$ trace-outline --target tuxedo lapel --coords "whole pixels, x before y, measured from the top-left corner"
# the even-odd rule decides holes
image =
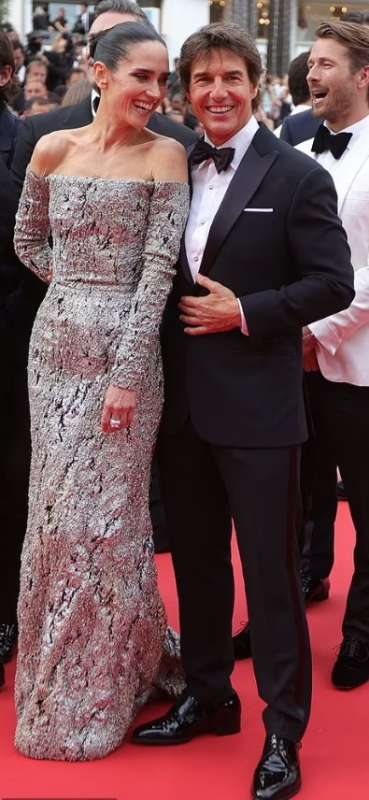
[[[201,265],[199,272],[205,276],[209,273],[223,243],[240,215],[262,182],[278,154],[278,150],[275,146],[275,136],[261,126],[254,138],[232,179],[225,195],[211,226]]]
[[[347,156],[342,162],[339,169],[335,172],[334,177],[335,187],[337,192],[338,202],[338,213],[341,217],[343,208],[346,198],[357,175],[362,168],[364,164],[369,158],[369,125],[366,131],[366,137],[361,136],[352,148],[347,151]]]

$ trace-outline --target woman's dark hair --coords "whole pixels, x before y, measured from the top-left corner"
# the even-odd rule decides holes
[[[129,14],[145,21],[149,21],[145,13],[138,3],[133,0],[101,0],[96,3],[94,13],[96,17],[103,13],[110,12],[114,12],[124,14]]]
[[[191,78],[192,68],[199,57],[206,55],[210,56],[213,51],[219,49],[229,50],[237,55],[244,61],[250,81],[254,87],[258,85],[262,72],[262,65],[261,58],[254,41],[250,35],[236,23],[213,23],[202,28],[190,36],[182,46],[179,66],[181,79],[185,89],[188,90]]]
[[[147,25],[142,22],[126,22],[114,26],[91,37],[90,42],[90,55],[94,61],[101,61],[110,71],[115,71],[118,67],[119,62],[126,59],[130,49],[133,45],[151,41],[156,41],[166,46],[164,40],[151,25]]]
[[[6,86],[0,88],[0,106],[3,106],[6,102],[13,86],[13,83],[15,68],[13,47],[10,40],[5,32],[0,32],[0,70],[4,69],[7,66],[11,66],[12,78]]]

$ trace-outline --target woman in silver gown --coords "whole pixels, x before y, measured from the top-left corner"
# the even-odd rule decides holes
[[[29,387],[33,446],[28,528],[23,552],[19,606],[19,646],[16,685],[17,723],[16,744],[21,752],[34,758],[82,760],[102,757],[119,746],[136,711],[155,686],[176,694],[182,690],[177,638],[167,628],[165,612],[157,589],[148,501],[150,464],[162,407],[162,373],[158,328],[175,271],[175,264],[188,209],[187,165],[184,149],[178,143],[152,133],[144,127],[164,95],[168,67],[166,46],[157,34],[142,23],[124,23],[97,37],[94,70],[101,97],[96,119],[86,128],[50,134],[39,141],[29,168],[17,218],[15,246],[22,261],[50,286],[34,324],[29,355]]]

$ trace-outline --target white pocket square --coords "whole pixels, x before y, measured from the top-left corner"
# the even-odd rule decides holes
[[[244,212],[255,213],[270,213],[274,212],[274,208],[265,208],[247,207],[243,209]]]

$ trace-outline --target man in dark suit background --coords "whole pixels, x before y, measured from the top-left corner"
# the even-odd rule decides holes
[[[94,15],[89,10],[89,3],[82,3],[80,8],[80,12],[73,27],[73,33],[78,33],[83,35],[87,35],[91,28],[94,19]]]
[[[260,56],[252,40],[238,25],[209,25],[189,38],[182,49],[180,72],[195,114],[205,128],[205,140],[195,145],[191,153],[192,203],[174,289],[163,326],[163,351],[166,397],[159,444],[159,459],[164,497],[172,536],[172,552],[179,596],[182,656],[188,689],[166,716],[135,730],[135,743],[165,745],[187,742],[200,733],[233,734],[240,729],[240,702],[229,681],[233,666],[231,630],[233,602],[233,576],[230,552],[231,517],[235,523],[247,588],[254,666],[260,695],[267,704],[264,714],[266,744],[254,777],[253,796],[265,800],[292,797],[301,785],[297,748],[310,716],[311,668],[307,627],[295,559],[300,445],[307,435],[302,387],[302,328],[310,320],[322,318],[328,310],[346,308],[353,296],[353,277],[347,241],[336,212],[336,195],[330,175],[257,124],[252,111],[262,67]]]
[[[316,120],[311,109],[309,109],[296,115],[293,115],[286,118],[283,124],[280,136],[281,140],[288,142],[290,145],[295,146],[305,140],[313,137],[317,130]]]
[[[10,162],[14,149],[17,131],[20,121],[8,108],[6,103],[15,68],[13,48],[6,34],[0,31],[0,346],[1,368],[3,377],[0,398],[0,430],[1,448],[0,471],[0,529],[2,534],[0,557],[3,567],[0,577],[0,686],[4,679],[3,663],[9,658],[15,637],[16,605],[18,590],[19,556],[25,530],[27,512],[27,494],[30,444],[25,363],[31,321],[22,299],[27,285],[26,272],[16,257],[13,248],[13,235],[17,196],[9,171]]]
[[[314,136],[318,127],[317,121],[313,114],[311,107],[311,100],[309,88],[307,82],[309,51],[300,54],[290,62],[288,74],[289,86],[294,106],[294,110],[283,122],[280,132],[280,138],[293,146]]]

